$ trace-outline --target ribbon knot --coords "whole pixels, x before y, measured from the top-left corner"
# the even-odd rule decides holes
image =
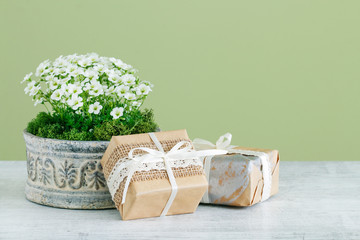
[[[140,147],[132,149],[130,151],[128,155],[129,159],[131,159],[137,162],[154,162],[161,161],[161,159],[167,159],[176,160],[180,158],[189,156],[190,157],[194,156],[193,152],[194,152],[190,143],[186,141],[182,141],[178,143],[170,150],[171,151],[165,152],[164,151],[161,145],[156,145],[157,147],[161,146],[161,148],[158,150],[153,149],[144,147]],[[148,153],[140,156],[134,156],[134,152],[139,150],[143,151]]]
[[[215,149],[231,151],[237,146],[231,145],[230,146],[232,138],[232,134],[228,133],[225,134],[219,137],[219,138],[214,145],[212,142],[203,139],[197,138],[193,140],[193,143],[197,150],[198,149]]]

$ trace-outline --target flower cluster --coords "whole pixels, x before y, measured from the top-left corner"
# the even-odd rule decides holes
[[[116,58],[101,57],[97,54],[91,53],[84,55],[79,55],[75,54],[66,56],[61,56],[52,62],[48,60],[41,63],[36,70],[35,74],[31,73],[27,74],[22,82],[26,82],[25,93],[32,97],[35,105],[49,103],[54,111],[58,113],[65,112],[74,112],[75,114],[90,115],[108,115],[115,119],[122,117],[126,113],[138,109],[143,103],[150,91],[152,91],[152,84],[146,81],[142,81],[135,75],[136,71],[133,67]]]

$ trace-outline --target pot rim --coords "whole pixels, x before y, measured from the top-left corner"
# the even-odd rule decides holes
[[[37,136],[30,133],[25,129],[23,130],[23,134],[33,138],[48,140],[54,141],[57,142],[67,142],[88,143],[96,143],[103,144],[107,144],[111,141],[99,141],[97,140],[93,141],[89,141],[73,140],[66,140],[60,139],[46,138]]]

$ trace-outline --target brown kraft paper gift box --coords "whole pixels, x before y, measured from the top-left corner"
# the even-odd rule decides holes
[[[208,199],[210,204],[216,204],[238,206],[251,206],[261,201],[264,184],[263,175],[261,169],[261,164],[259,160],[259,157],[237,153],[229,153],[225,155],[214,156],[211,160],[209,179]],[[233,149],[247,150],[266,153],[269,158],[270,167],[272,176],[270,197],[278,192],[279,184],[279,152],[276,150],[271,150],[254,148],[236,147]]]
[[[171,194],[172,190],[166,170],[152,170],[148,171],[137,171],[133,174],[126,196],[124,204],[121,204],[126,178],[125,176],[113,198],[116,208],[119,210],[123,220],[160,216]],[[186,167],[172,168],[178,189],[176,196],[167,214],[170,215],[188,213],[193,213],[196,209],[200,201],[208,186],[207,181],[202,166],[196,165],[191,165]],[[101,162],[106,180],[119,159],[123,159],[127,157],[131,149],[140,147],[144,147],[158,150],[155,144],[148,134],[134,134],[136,135],[117,136],[113,136]],[[175,130],[177,131],[158,132],[154,133],[161,144],[166,153],[180,141],[186,141],[191,142],[187,134],[186,130]],[[141,153],[141,150],[135,150]]]

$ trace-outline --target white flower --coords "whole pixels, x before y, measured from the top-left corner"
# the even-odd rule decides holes
[[[139,85],[136,89],[136,94],[139,95],[147,95],[151,90],[152,89],[148,86],[144,84]]]
[[[116,66],[120,68],[121,68],[121,67],[124,63],[122,60],[114,58],[110,58],[109,60]]]
[[[99,76],[98,72],[92,69],[88,69],[85,73],[84,71],[84,76],[91,80],[96,80],[100,77]]]
[[[99,60],[99,55],[96,53],[92,53],[88,54],[88,58],[91,60],[89,61],[96,62]]]
[[[79,65],[83,67],[84,67],[88,66],[92,64],[92,62],[90,58],[85,57],[81,59],[78,61],[78,63]]]
[[[50,61],[48,60],[43,61],[45,62],[40,63],[40,64],[36,70],[35,75],[38,77],[44,74],[44,73],[46,69],[49,65]]]
[[[110,115],[113,116],[113,119],[117,119],[122,116],[123,116],[124,108],[122,107],[118,107],[116,108],[115,108],[111,111]]]
[[[64,94],[60,101],[61,103],[65,104],[69,101],[70,97],[71,96],[67,96]]]
[[[104,90],[102,85],[97,80],[94,80],[90,81],[90,82],[86,84],[84,89],[87,91],[89,90],[89,94],[93,96],[98,96],[104,93]]]
[[[71,64],[67,66],[65,70],[66,72],[67,73],[71,76],[76,76],[78,72],[78,68],[75,64]]]
[[[29,96],[34,96],[38,93],[41,88],[40,86],[36,86],[32,87],[32,89],[30,91]]]
[[[128,100],[136,100],[136,95],[132,93],[128,93],[130,92],[127,93],[123,96]]]
[[[140,80],[135,74],[135,69],[121,60],[115,58],[101,57],[95,53],[89,53],[84,55],[79,55],[75,54],[66,56],[61,56],[53,61],[46,60],[39,65],[34,74],[38,77],[35,79],[31,73],[27,74],[21,83],[26,82],[25,93],[31,96],[36,105],[49,102],[54,106],[53,111],[69,111],[71,106],[75,113],[86,115],[82,106],[86,105],[85,109],[93,114],[106,114],[100,109],[107,108],[109,101],[123,108],[114,108],[111,115],[117,119],[128,111],[132,111],[141,105],[152,88],[151,84]],[[124,107],[124,100],[128,106]]]
[[[24,83],[26,81],[32,80],[30,79],[33,74],[32,72],[28,74],[27,74],[21,82],[22,83]]]
[[[82,90],[90,90],[87,88],[87,84],[89,84],[90,80],[87,78],[85,78],[82,82],[78,82],[79,86],[80,86],[84,89]]]
[[[82,86],[79,86],[75,84],[69,84],[68,87],[67,93],[70,95],[74,94],[77,95],[81,94],[83,91],[81,87]]]
[[[55,79],[56,78],[58,78],[51,74],[49,76],[48,74],[45,78],[45,80],[49,82]]]
[[[113,82],[114,83],[121,83],[122,80],[119,74],[118,74],[113,71],[109,73],[108,77],[109,81]]]
[[[54,71],[54,75],[59,75],[64,76],[68,74],[66,68],[56,68]]]
[[[79,75],[84,75],[84,71],[85,72],[83,68],[78,67],[74,73],[69,75],[75,77]]]
[[[130,65],[123,62],[122,60],[114,58],[110,58],[109,60],[116,66],[125,70],[133,70],[133,67]]]
[[[43,75],[48,75],[52,76],[55,75],[55,68],[51,66],[47,67],[49,68],[46,68],[42,75],[45,76]]]
[[[129,90],[129,86],[122,85],[118,87],[117,86],[115,90],[120,97],[125,95]]]
[[[111,86],[110,88],[106,88],[105,93],[107,96],[114,94],[116,91],[116,90],[115,86]],[[105,90],[105,87],[104,88]]]
[[[26,88],[24,90],[25,94],[29,94],[33,87],[34,89],[36,82],[34,81],[32,81],[28,83]]]
[[[115,70],[110,68],[106,68],[104,71],[108,76],[115,72]],[[120,73],[121,75],[121,71],[119,71]]]
[[[100,81],[99,83],[97,80],[93,80],[88,83],[86,83],[85,88],[85,90],[91,90],[96,89],[101,87]]]
[[[106,69],[111,69],[113,68],[113,64],[112,63],[109,59],[108,57],[99,57],[99,58],[98,62],[93,65],[97,65],[101,64],[105,66],[104,72],[106,72]]]
[[[59,80],[60,84],[65,84],[71,80],[73,78],[70,76],[68,76],[64,78],[60,78]],[[79,82],[74,82],[77,83]]]
[[[101,85],[95,88],[90,90],[89,93],[90,95],[94,96],[98,96],[104,93],[102,86]]]
[[[70,94],[69,90],[70,90],[68,86],[69,85],[63,84],[60,89],[63,94],[68,97],[70,96]]]
[[[127,70],[134,70],[132,66],[128,64],[125,63],[124,62],[121,66],[122,69]]]
[[[62,89],[57,89],[59,90],[56,90],[52,93],[51,98],[52,99],[58,101],[60,100],[63,95],[63,91],[60,90]]]
[[[132,106],[136,107],[140,107],[141,106],[141,102],[136,101],[132,101],[134,102],[131,102]]]
[[[128,74],[126,74],[121,77],[123,82],[125,83],[123,84],[129,85],[133,85],[135,83],[136,77],[135,79],[134,75]]]
[[[66,56],[67,59],[70,63],[75,64],[77,63],[78,55],[77,54],[74,54]]]
[[[67,101],[68,105],[72,107],[73,110],[79,110],[77,109],[83,106],[82,98],[76,95],[72,95],[72,97]]]
[[[148,81],[142,81],[142,85],[143,84],[150,86],[151,89],[152,87],[153,89],[154,85]]]
[[[95,102],[95,103],[90,105],[89,108],[89,113],[99,114],[101,109],[103,108],[100,104],[99,102]]]
[[[98,72],[101,73],[105,72],[109,69],[104,65],[102,64],[96,64],[93,69]]]
[[[59,68],[62,67],[67,67],[68,63],[69,64],[67,60],[62,56],[59,57],[55,60],[53,64],[54,66]]]
[[[60,84],[60,82],[58,78],[54,78],[49,82],[49,86],[50,90],[54,90],[58,88]]]
[[[43,98],[39,96],[34,99],[35,101],[34,106],[37,106],[38,104],[42,104],[44,100],[44,98]]]
[[[102,85],[98,82],[94,84],[90,83],[89,88],[90,86],[90,89],[89,94],[96,97],[102,94],[104,94],[104,90]]]

